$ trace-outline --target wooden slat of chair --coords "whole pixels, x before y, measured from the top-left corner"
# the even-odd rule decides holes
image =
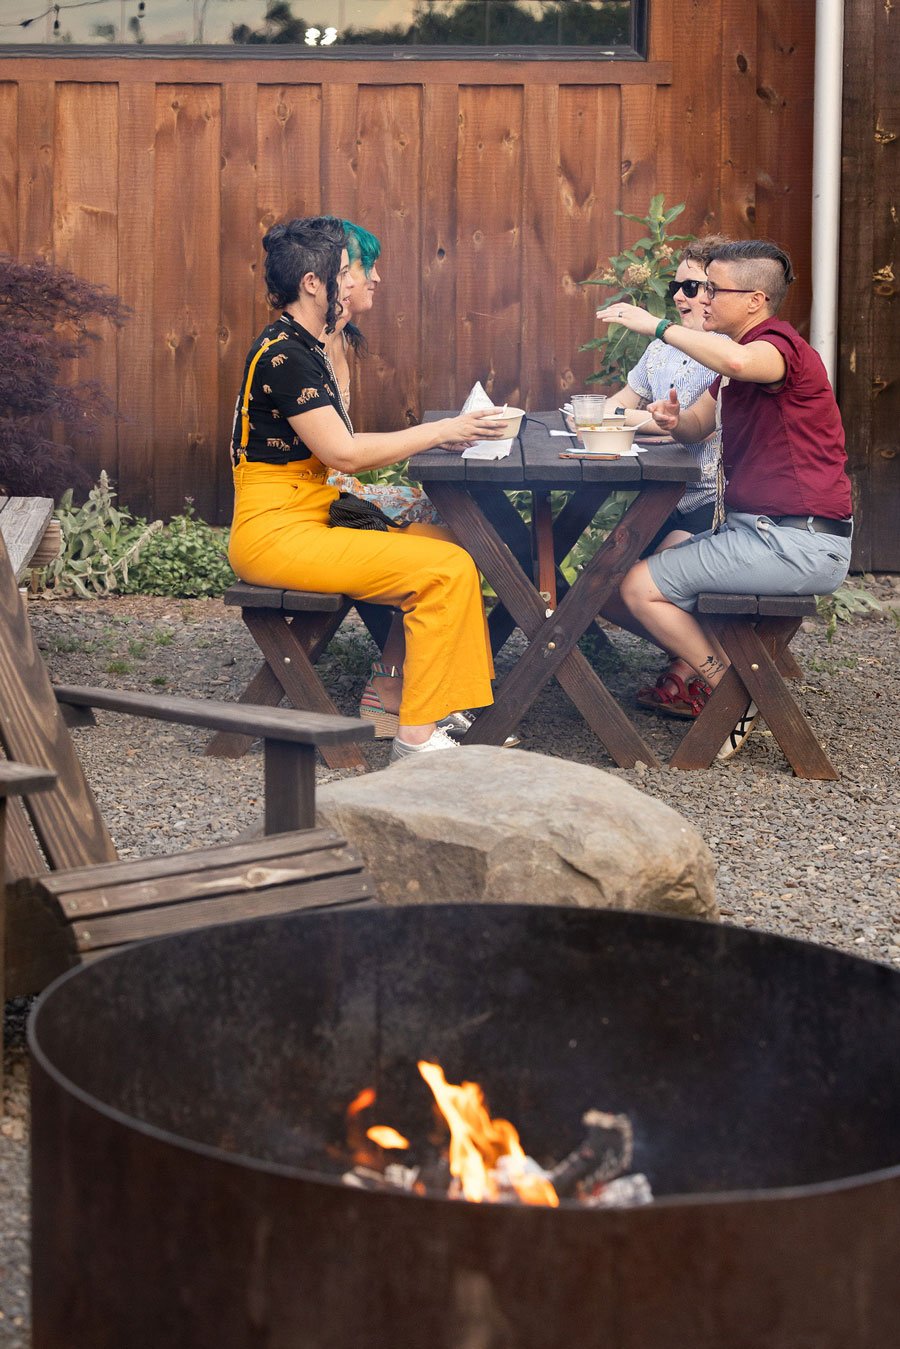
[[[12,497],[0,496],[0,535],[3,539],[14,575],[18,578],[26,568],[42,539],[53,513],[54,503],[52,498],[40,497]]]
[[[18,591],[2,538],[0,538],[0,740],[8,759],[52,770],[58,775],[55,790],[26,797],[28,814],[50,865],[57,870],[115,859],[115,849],[82,771]]]
[[[209,897],[231,890],[248,891],[299,879],[336,873],[341,869],[360,872],[362,864],[358,854],[345,840],[331,830],[317,829],[222,847],[205,848],[149,859],[143,858],[44,876],[41,881],[41,891],[60,900],[68,919],[110,913],[144,903],[162,905]]]
[[[351,873],[258,891],[223,895],[212,899],[162,908],[141,906],[133,911],[73,924],[74,945],[78,954],[193,929],[296,911],[305,908],[324,908],[370,901],[374,893],[371,881],[361,880],[359,874]]]

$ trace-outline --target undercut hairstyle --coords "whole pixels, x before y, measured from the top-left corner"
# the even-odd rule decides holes
[[[710,258],[713,250],[731,242],[730,237],[723,234],[709,234],[698,238],[688,243],[682,251],[679,258],[679,263],[688,262],[695,262],[705,269]]]
[[[346,236],[348,253],[351,262],[360,262],[367,278],[371,272],[381,252],[380,242],[376,236],[367,230],[351,221],[344,220],[343,224]],[[367,340],[359,328],[353,322],[348,322],[343,329],[344,337],[356,356],[361,357],[366,355],[368,348]]]
[[[715,261],[727,264],[731,269],[737,285],[743,288],[759,290],[765,294],[772,312],[776,314],[784,299],[788,287],[795,279],[793,268],[789,255],[771,240],[744,240],[728,242],[712,249],[707,264]]]
[[[338,296],[337,276],[341,265],[341,251],[347,245],[342,221],[333,217],[314,217],[291,220],[274,225],[261,240],[265,253],[265,280],[269,299],[273,307],[284,308],[298,299],[303,278],[310,272],[325,284],[327,304],[325,330],[331,332],[341,311]]]

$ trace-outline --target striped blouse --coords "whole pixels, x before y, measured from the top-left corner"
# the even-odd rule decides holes
[[[674,384],[681,408],[685,408],[694,403],[716,378],[716,373],[661,340],[653,340],[628,376],[627,384],[641,399],[650,402],[666,398],[670,388]],[[700,482],[688,486],[677,506],[683,512],[693,511],[715,500],[716,486],[716,468],[721,448],[721,433],[718,429],[704,441],[683,445],[699,462],[702,474]]]

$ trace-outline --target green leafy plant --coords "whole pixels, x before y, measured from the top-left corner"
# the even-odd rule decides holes
[[[221,596],[236,578],[227,558],[227,530],[214,527],[196,517],[193,502],[188,498],[183,514],[174,516],[167,527],[153,538],[152,545],[142,552],[139,562],[133,567],[123,588],[128,593],[194,598]]]
[[[644,227],[645,233],[619,254],[610,256],[608,269],[598,277],[589,279],[581,284],[609,287],[613,292],[603,303],[608,305],[622,299],[641,306],[660,318],[676,318],[677,314],[668,293],[668,282],[674,278],[680,245],[696,236],[669,234],[669,227],[685,209],[684,202],[665,210],[663,193],[651,198],[647,215],[639,216],[616,210],[616,214]],[[600,367],[586,381],[621,385],[652,339],[617,324],[610,324],[607,333],[584,344],[579,350],[596,350],[599,354]]]
[[[57,595],[75,595],[86,598],[108,595],[124,588],[129,581],[129,569],[133,567],[150,541],[163,528],[162,521],[135,520],[128,511],[114,506],[116,494],[105,472],[101,472],[100,478],[82,505],[75,506],[71,489],[63,494],[56,511],[61,526],[62,546],[60,555],[44,569],[38,584]]]
[[[846,582],[831,595],[817,597],[817,613],[826,621],[826,635],[829,642],[833,640],[840,623],[849,623],[858,618],[887,618],[900,628],[900,610],[885,604],[868,588],[875,579],[867,574],[860,579]]]

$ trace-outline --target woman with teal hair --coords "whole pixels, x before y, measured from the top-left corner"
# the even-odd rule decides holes
[[[326,351],[336,377],[345,406],[350,409],[351,357],[358,358],[365,355],[367,342],[355,321],[372,309],[376,290],[381,281],[377,265],[382,250],[378,238],[360,225],[343,220],[352,272],[356,282],[332,334],[326,337]],[[332,473],[328,480],[330,484],[359,498],[371,501],[398,523],[439,523],[437,512],[421,488],[403,484],[368,484],[351,475]]]

